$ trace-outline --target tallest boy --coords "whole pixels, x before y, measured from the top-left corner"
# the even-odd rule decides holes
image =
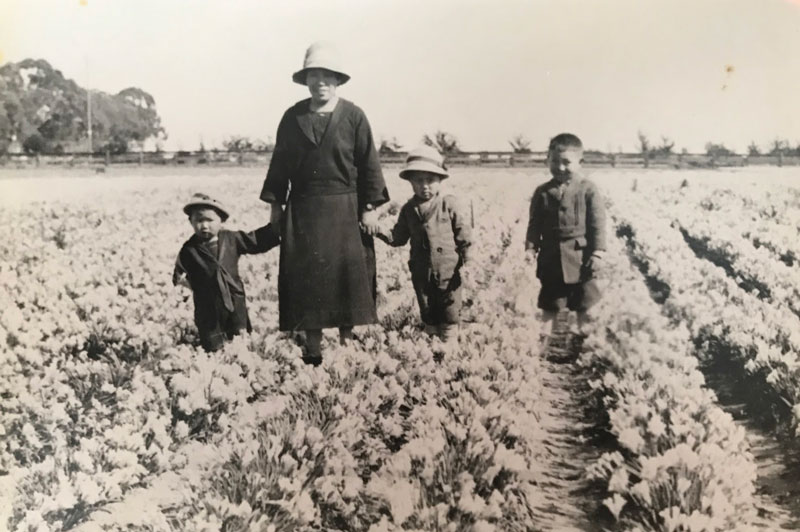
[[[551,140],[548,151],[548,161],[552,179],[536,188],[531,201],[529,222],[526,239],[526,250],[532,251],[537,258],[537,275],[542,285],[537,304],[544,312],[544,319],[551,322],[558,312],[566,308],[577,312],[579,326],[587,321],[586,311],[599,300],[601,294],[595,278],[595,271],[601,258],[601,251],[605,249],[605,207],[602,196],[593,183],[585,178],[582,171],[583,147],[579,137],[568,133],[558,135]]]

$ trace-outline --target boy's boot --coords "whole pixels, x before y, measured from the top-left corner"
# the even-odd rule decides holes
[[[549,347],[551,339],[554,333],[556,321],[558,314],[556,311],[544,310],[542,314],[543,327],[540,332],[540,349],[545,350]]]

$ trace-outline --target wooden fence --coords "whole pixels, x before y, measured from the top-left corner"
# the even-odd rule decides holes
[[[0,167],[21,168],[46,165],[51,166],[161,165],[214,166],[267,166],[272,154],[265,152],[228,152],[218,151],[196,152],[163,152],[136,152],[116,155],[108,154],[103,155],[80,153],[35,156],[22,154],[6,154],[0,158]],[[667,156],[653,156],[646,158],[641,154],[606,154],[594,152],[586,152],[583,165],[593,167],[647,168],[672,168],[676,169],[732,167],[755,165],[790,166],[800,166],[800,156],[742,156],[738,155],[715,157],[703,154],[675,154]],[[445,157],[448,166],[510,167],[531,167],[546,165],[546,152],[520,153],[483,151],[464,153]],[[389,165],[403,163],[407,153],[395,152],[381,155],[381,163]]]

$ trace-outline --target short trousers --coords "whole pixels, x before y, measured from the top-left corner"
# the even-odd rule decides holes
[[[542,287],[538,297],[538,307],[543,310],[557,312],[566,309],[577,311],[583,311],[587,310],[596,304],[601,298],[601,292],[596,280],[591,279],[581,283],[567,284],[562,281],[550,281],[546,283],[542,282]]]

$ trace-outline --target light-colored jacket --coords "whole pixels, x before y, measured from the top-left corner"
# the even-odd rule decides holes
[[[440,288],[445,289],[461,264],[466,264],[471,243],[472,216],[469,207],[460,201],[455,196],[439,194],[424,204],[415,196],[402,207],[395,225],[390,234],[377,235],[391,246],[401,246],[410,241],[411,246],[409,265],[415,285],[433,280]]]

